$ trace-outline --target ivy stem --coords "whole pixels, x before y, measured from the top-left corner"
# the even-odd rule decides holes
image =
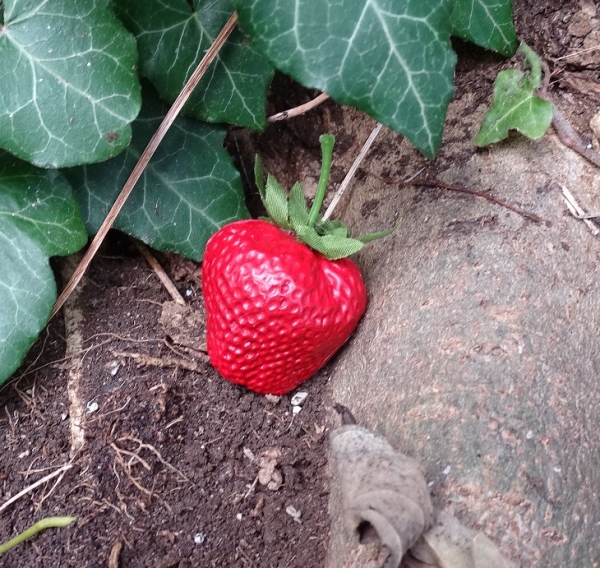
[[[539,88],[541,84],[541,62],[538,56],[525,42],[521,42],[518,51],[522,54],[529,65],[531,70],[531,78],[535,89]]]
[[[312,206],[309,213],[308,224],[309,227],[314,227],[318,218],[319,214],[326,192],[329,179],[332,161],[333,148],[335,140],[334,135],[326,134],[319,137],[322,151],[322,158],[321,171],[316,193]]]
[[[48,517],[39,521],[12,539],[0,545],[0,554],[2,554],[31,537],[44,530],[50,528],[57,528],[64,527],[74,522],[78,518],[69,516],[63,517]]]

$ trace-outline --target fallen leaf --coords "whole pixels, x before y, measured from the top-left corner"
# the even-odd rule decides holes
[[[514,568],[514,564],[504,557],[493,542],[482,533],[464,526],[452,515],[445,511],[440,511],[436,518],[435,526],[423,535],[411,549],[411,554],[422,562],[435,565],[441,568]]]
[[[342,493],[345,518],[354,532],[368,524],[372,527],[381,541],[388,549],[389,555],[384,564],[384,568],[398,568],[404,554],[430,524],[432,515],[432,506],[426,482],[416,461],[395,451],[384,438],[360,426],[348,424],[333,431],[331,435],[331,450]]]

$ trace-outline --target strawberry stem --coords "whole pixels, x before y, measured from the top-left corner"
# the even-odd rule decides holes
[[[320,210],[326,193],[327,186],[329,179],[332,161],[333,148],[335,139],[333,135],[328,134],[321,135],[319,139],[322,151],[322,158],[321,171],[316,193],[314,200],[309,213],[308,222],[308,227],[314,227],[318,219]]]

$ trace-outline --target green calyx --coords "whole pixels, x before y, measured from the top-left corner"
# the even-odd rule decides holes
[[[262,200],[271,221],[283,229],[295,233],[298,240],[320,253],[328,259],[335,260],[349,256],[359,251],[369,242],[383,237],[394,231],[397,225],[391,229],[355,237],[350,237],[348,229],[341,221],[335,220],[323,221],[319,213],[325,196],[331,168],[334,140],[332,135],[327,134],[320,137],[322,156],[321,172],[314,201],[309,211],[301,184],[297,182],[293,185],[288,194],[272,175],[267,175],[266,181],[260,158],[256,155],[255,164],[255,179]]]

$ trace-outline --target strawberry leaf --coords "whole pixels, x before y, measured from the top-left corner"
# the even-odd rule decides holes
[[[390,234],[395,231],[400,224],[400,220],[392,228],[385,230],[376,232],[368,233],[364,235],[359,236],[355,236],[354,238],[365,244],[384,237]]]
[[[289,196],[289,216],[290,222],[295,231],[298,226],[308,224],[309,214],[302,186],[298,181],[291,188]]]
[[[140,73],[151,81],[163,99],[169,102],[175,100],[185,83],[234,10],[231,0],[214,0],[210,2],[198,0],[121,0],[114,5],[117,12],[138,40],[140,56]],[[268,62],[243,36],[239,30],[234,31],[206,75],[192,94],[184,109],[187,114],[211,122],[221,122],[261,129],[266,125],[265,109],[267,90],[275,71]]]
[[[283,229],[288,230],[291,228],[289,218],[288,197],[285,191],[274,176],[268,174],[265,190],[264,204],[270,218],[279,226]]]
[[[156,249],[172,251],[196,260],[201,260],[207,239],[222,226],[237,219],[248,218],[249,214],[245,206],[240,176],[222,145],[226,130],[222,127],[211,125],[187,118],[179,117],[167,133],[113,226],[143,241]],[[104,163],[65,170],[65,174],[75,189],[90,234],[95,234],[136,163],[142,151],[164,117],[167,110],[151,89],[144,89],[144,105],[140,116],[133,125],[133,142],[124,153]]]
[[[297,233],[298,239],[330,260],[335,260],[349,256],[361,250],[364,246],[362,242],[356,239],[340,237],[332,234],[319,235],[315,228],[307,226],[301,226]]]
[[[2,269],[0,273],[0,383],[4,382],[20,364],[31,345],[48,321],[56,296],[56,286],[53,273],[49,263],[49,256],[72,254],[85,245],[87,237],[79,209],[68,183],[58,172],[41,170],[0,150],[0,265]]]
[[[4,0],[0,6],[5,21],[0,26],[0,83],[2,87],[0,98],[0,146],[22,159],[43,167],[62,167],[101,161],[119,153],[129,144],[131,137],[130,124],[140,110],[140,89],[135,70],[137,57],[135,39],[123,27],[109,8],[107,0],[47,0],[43,3],[24,0]]]
[[[260,196],[264,203],[265,195],[265,176],[260,157],[257,154],[255,158],[254,169],[255,183],[256,183]]]
[[[325,234],[330,234],[335,236],[344,237],[348,237],[348,230],[346,226],[341,221],[337,220],[328,220],[321,223],[316,226],[317,230],[321,230]]]

